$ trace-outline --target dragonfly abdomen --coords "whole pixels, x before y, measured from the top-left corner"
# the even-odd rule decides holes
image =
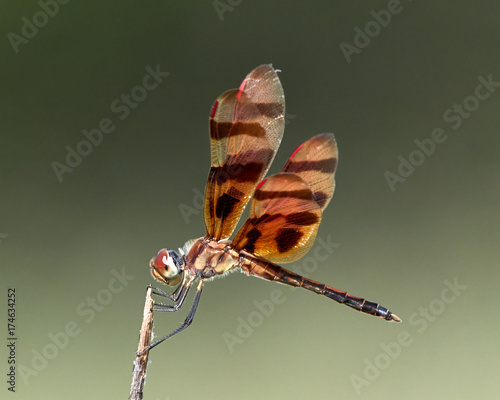
[[[323,295],[342,304],[344,304],[359,311],[391,321],[401,322],[400,318],[384,307],[376,303],[368,301],[362,298],[353,296],[348,293],[304,277],[271,262],[256,258],[244,252],[240,253],[240,266],[245,274],[256,276],[266,280],[279,282],[291,286],[304,288],[318,294]]]

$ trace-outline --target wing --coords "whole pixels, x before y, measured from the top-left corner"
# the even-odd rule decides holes
[[[255,188],[267,171],[275,155],[281,141],[284,129],[284,96],[282,87],[276,72],[271,65],[262,65],[251,72],[245,79],[238,90],[234,89],[224,93],[215,101],[210,118],[211,167],[207,181],[204,204],[204,216],[208,236],[217,240],[230,237]]]
[[[274,262],[286,263],[294,261],[302,257],[310,248],[314,242],[321,220],[321,208],[315,200],[311,189],[301,177],[295,174],[287,173],[281,173],[270,177],[262,182],[257,188],[252,199],[249,218],[241,228],[233,241],[233,247],[238,251],[242,250]]]
[[[329,133],[323,133],[315,136],[305,142],[293,152],[282,171],[297,174],[305,181],[312,190],[314,198],[319,205],[322,213],[332,198],[335,187],[335,182],[334,178],[338,157],[338,151],[336,142],[333,134]]]

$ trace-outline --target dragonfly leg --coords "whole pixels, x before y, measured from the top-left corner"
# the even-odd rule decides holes
[[[173,305],[169,305],[155,302],[154,304],[153,311],[162,311],[167,312],[176,311],[182,306],[192,284],[193,279],[185,281],[183,280],[182,284],[178,287],[172,296],[167,296],[168,299],[173,301],[174,303]]]
[[[181,282],[177,287],[174,292],[170,295],[169,295],[159,288],[154,287],[152,293],[159,296],[164,297],[174,302],[177,302],[182,293],[183,290],[185,290],[186,285],[189,279],[188,278],[188,274],[185,273]]]
[[[198,285],[197,290],[193,304],[185,320],[182,325],[172,332],[164,337],[153,343],[143,352],[137,355],[143,354],[145,352],[150,350],[166,340],[190,326],[194,318],[198,305],[201,295],[203,287],[203,280],[200,280]]]

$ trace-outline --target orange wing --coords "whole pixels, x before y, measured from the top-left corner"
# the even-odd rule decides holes
[[[336,142],[333,134],[329,133],[323,133],[315,136],[305,142],[294,151],[282,171],[297,174],[308,184],[312,191],[315,199],[322,211],[324,210],[332,198],[335,187],[335,182],[334,178],[338,157],[338,151]]]
[[[295,174],[287,173],[281,173],[268,178],[259,184],[252,199],[249,218],[238,232],[233,242],[233,247],[239,251],[243,250],[247,252],[258,256],[270,261],[283,263],[295,261],[303,256],[310,248],[314,242],[321,219],[321,208],[315,200],[311,189],[301,177]]]
[[[285,107],[283,90],[276,72],[271,65],[262,65],[248,74],[238,90],[234,89],[224,93],[215,101],[210,118],[211,166],[207,182],[204,205],[204,216],[208,236],[217,240],[227,238],[231,235],[243,211],[258,183],[266,173],[274,157],[283,136]]]

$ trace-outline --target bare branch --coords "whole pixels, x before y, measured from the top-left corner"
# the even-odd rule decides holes
[[[146,373],[149,351],[146,350],[150,344],[153,322],[153,308],[154,302],[152,296],[152,288],[149,284],[147,291],[143,315],[143,318],[138,347],[137,356],[134,362],[133,376],[129,400],[141,400],[143,397],[143,389],[146,377]]]

